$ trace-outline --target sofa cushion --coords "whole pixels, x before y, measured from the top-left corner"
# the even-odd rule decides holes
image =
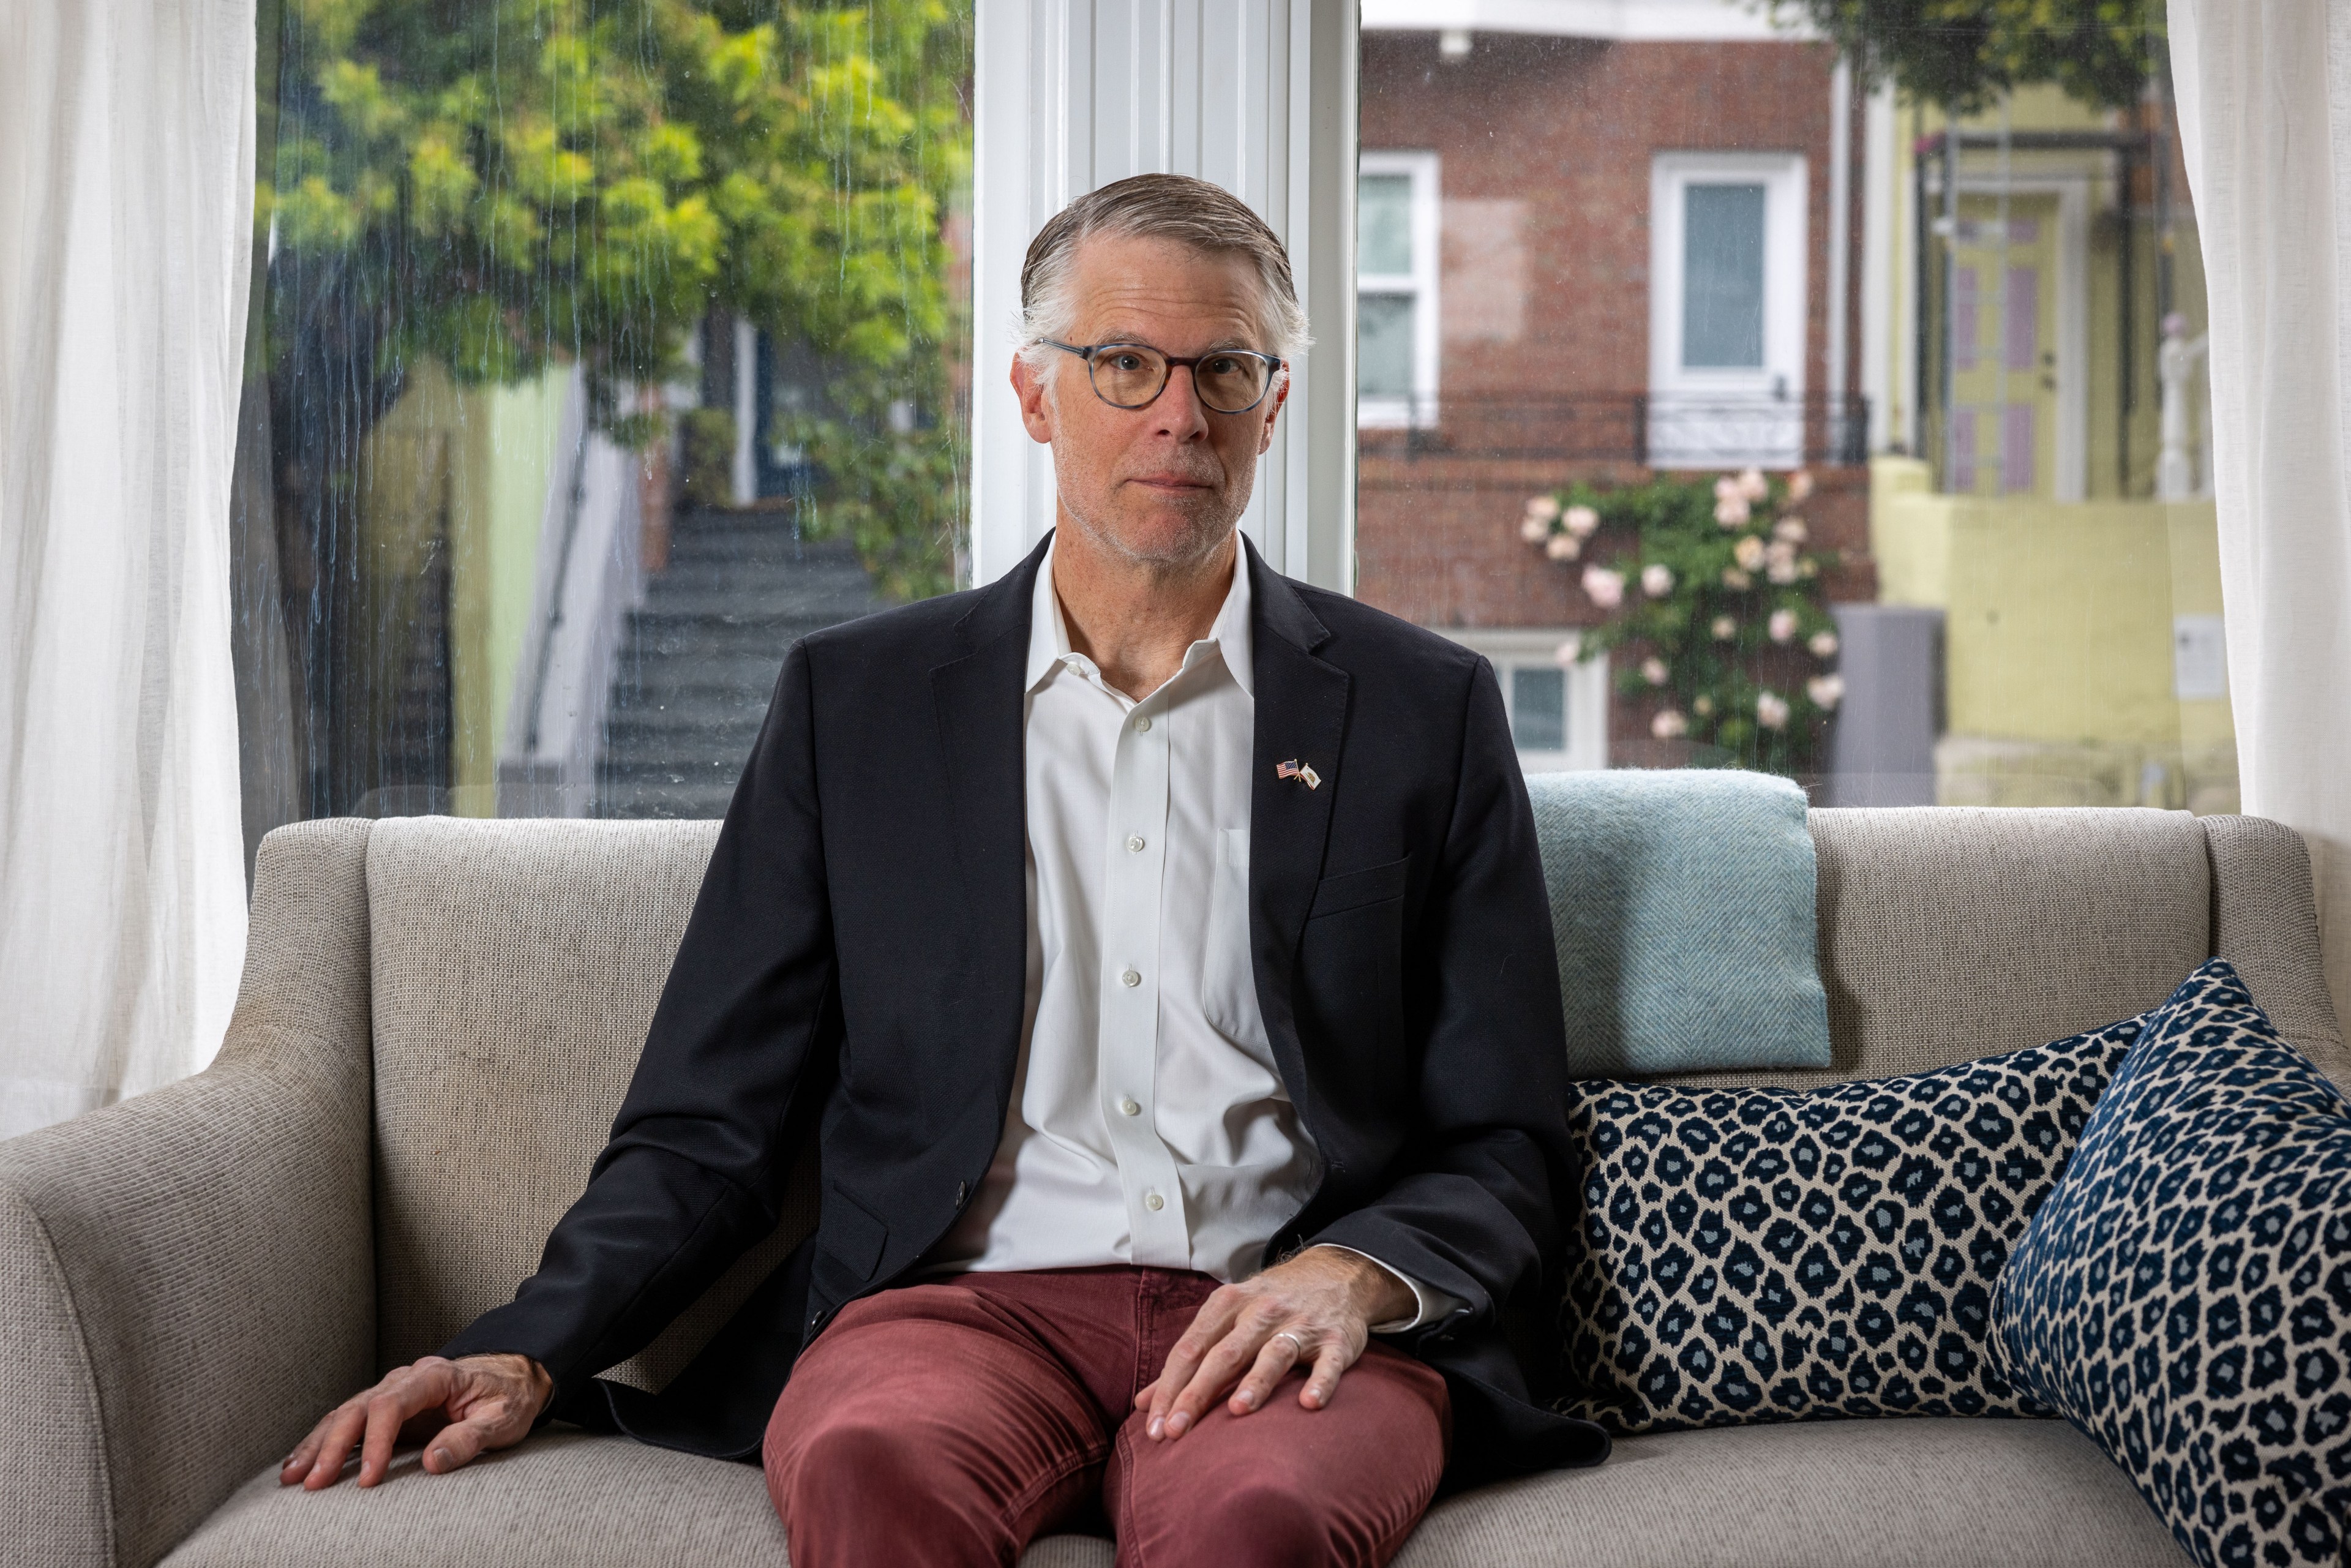
[[[1826,1082],[1916,1072],[2065,1037],[2158,1006],[2184,975],[2211,954],[2211,874],[2204,831],[2189,814],[2132,809],[2016,810],[1926,809],[1825,809],[1810,813],[1819,871],[1820,970],[1827,993],[1834,1060],[1828,1068],[1695,1072],[1687,1082],[1811,1088]]]
[[[389,1367],[433,1351],[487,1308],[505,1302],[536,1267],[549,1231],[583,1188],[632,1073],[719,824],[417,819],[387,820],[373,827],[367,852],[374,1042],[379,1363]],[[776,1236],[750,1254],[649,1350],[613,1371],[622,1382],[660,1387],[816,1218],[812,1149]]]
[[[2136,1019],[2053,1043],[1916,1075],[1794,1091],[1589,1082],[1576,1085],[1569,1124],[1583,1160],[1562,1328],[1574,1394],[1561,1407],[1624,1433],[1844,1415],[2046,1415],[1984,1363],[1991,1288],[2011,1248],[2058,1178],[2099,1093],[2141,1028]]]
[[[2126,1471],[2184,1548],[2203,1563],[2340,1563],[2351,1533],[2351,1105],[2301,1051],[2281,1040],[2225,960],[2200,967],[2149,1019],[2080,1138],[2074,1163],[2021,1241],[1996,1294],[1994,1355],[2010,1375],[2082,1428]]]
[[[1925,1417],[1894,1422],[1829,1422],[1782,1427],[1722,1428],[1624,1438],[1601,1468],[1550,1472],[1478,1490],[1438,1503],[1395,1559],[1393,1568],[1564,1568],[1591,1563],[1625,1568],[1998,1568],[2061,1563],[2070,1568],[2181,1568],[2179,1551],[2096,1448],[2061,1422]]]
[[[349,1479],[319,1493],[279,1488],[273,1471],[254,1478],[162,1562],[167,1568],[788,1568],[784,1534],[758,1467],[662,1450],[627,1439],[555,1427],[446,1477],[429,1477],[417,1466],[417,1450],[403,1451],[385,1481],[364,1492]],[[1022,1557],[1022,1568],[1110,1568],[1109,1542],[1084,1535],[1040,1540]]]
[[[1706,1431],[1624,1439],[1604,1467],[1553,1472],[1468,1492],[1441,1502],[1405,1544],[1395,1568],[1555,1568],[1593,1561],[1626,1568],[1877,1568],[1886,1563],[1952,1568],[2064,1562],[2071,1568],[2177,1568],[2179,1552],[2117,1471],[2062,1422],[1927,1420]],[[364,1493],[348,1481],[316,1494],[277,1488],[273,1472],[256,1477],[164,1561],[163,1568],[788,1568],[782,1535],[758,1469],[556,1427],[446,1478],[425,1477],[405,1453],[383,1485]],[[1059,1535],[1031,1545],[1021,1568],[1111,1568],[1111,1543],[1091,1535]]]
[[[1705,1068],[1828,1067],[1832,1058],[1824,996],[1817,969],[1816,869],[1802,790],[1787,779],[1736,769],[1616,769],[1531,775],[1526,780],[1543,861],[1564,1010],[1569,1071],[1575,1076],[1645,1076]]]

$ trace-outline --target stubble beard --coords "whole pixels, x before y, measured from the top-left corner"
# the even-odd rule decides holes
[[[1213,493],[1213,500],[1190,517],[1188,525],[1170,537],[1163,533],[1147,544],[1140,544],[1092,513],[1092,508],[1073,505],[1065,492],[1059,496],[1061,509],[1091,545],[1106,556],[1162,582],[1190,580],[1213,569],[1253,493],[1254,465],[1237,486]]]

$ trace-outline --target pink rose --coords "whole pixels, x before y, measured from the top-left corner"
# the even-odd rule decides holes
[[[1530,543],[1541,543],[1551,533],[1550,524],[1541,517],[1531,514],[1522,518],[1520,529],[1521,538]]]
[[[1813,677],[1807,682],[1806,691],[1812,701],[1823,710],[1834,710],[1844,693],[1844,684],[1840,675],[1831,674]]]
[[[1553,655],[1555,664],[1563,668],[1571,667],[1581,661],[1580,635],[1572,634],[1558,644]]]
[[[1551,535],[1545,546],[1545,553],[1552,560],[1566,560],[1575,559],[1580,553],[1582,542],[1572,535],[1562,534]]]
[[[1790,476],[1787,485],[1788,498],[1792,502],[1802,502],[1813,493],[1814,481],[1808,471],[1799,470]]]
[[[1763,501],[1769,496],[1769,484],[1759,468],[1750,466],[1738,475],[1736,482],[1739,493],[1751,503]]]
[[[1773,525],[1772,536],[1777,539],[1798,545],[1807,542],[1808,531],[1802,518],[1791,516],[1782,518]]]
[[[1711,634],[1715,640],[1727,642],[1735,640],[1737,633],[1737,622],[1728,614],[1716,617],[1710,626]]]
[[[1596,566],[1587,566],[1581,580],[1583,591],[1596,606],[1609,611],[1622,605],[1626,580],[1623,573]]]
[[[1653,656],[1644,661],[1640,668],[1644,679],[1653,686],[1662,686],[1667,684],[1669,677],[1669,671],[1667,665],[1661,659]]]
[[[1762,568],[1765,559],[1766,547],[1761,539],[1753,536],[1748,536],[1738,540],[1734,548],[1734,559],[1740,570],[1751,573]]]
[[[1676,710],[1669,708],[1659,711],[1652,719],[1651,731],[1656,739],[1669,739],[1687,735],[1687,722],[1682,714]]]
[[[1564,515],[1565,528],[1578,538],[1588,538],[1600,527],[1600,518],[1595,509],[1586,505],[1568,507]]]
[[[1791,710],[1787,702],[1773,692],[1766,690],[1758,693],[1756,704],[1758,723],[1765,728],[1778,730],[1784,728],[1790,719]]]
[[[1668,568],[1659,563],[1652,563],[1643,569],[1640,579],[1643,591],[1651,598],[1662,598],[1671,592],[1674,585],[1673,575]]]
[[[1718,524],[1726,528],[1739,528],[1748,522],[1751,515],[1750,504],[1742,496],[1735,494],[1717,500],[1714,515]]]
[[[1808,642],[1807,646],[1815,656],[1823,658],[1833,657],[1837,652],[1840,645],[1838,638],[1834,632],[1824,630],[1814,634]]]
[[[1525,504],[1525,513],[1530,517],[1539,518],[1547,523],[1561,516],[1561,505],[1555,497],[1546,494],[1530,497]]]
[[[1775,611],[1771,614],[1767,625],[1768,634],[1774,643],[1787,643],[1793,636],[1798,625],[1798,617],[1793,611],[1783,608]]]

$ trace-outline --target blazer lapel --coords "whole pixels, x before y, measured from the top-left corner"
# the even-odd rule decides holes
[[[1254,698],[1249,869],[1250,938],[1261,1014],[1288,1087],[1302,1115],[1308,1082],[1293,1015],[1290,982],[1292,964],[1322,868],[1333,800],[1347,783],[1340,769],[1351,684],[1346,672],[1315,656],[1312,651],[1332,635],[1285,579],[1267,569],[1244,537],[1243,545],[1252,575]],[[1314,775],[1314,784],[1284,770],[1290,763]]]
[[[983,591],[956,628],[967,653],[930,670],[936,723],[943,756],[958,874],[963,885],[976,1020],[1008,1042],[1000,1074],[1008,1086],[1018,1052],[1026,956],[1023,676],[1032,594],[1046,546],[1040,544],[1019,568]]]

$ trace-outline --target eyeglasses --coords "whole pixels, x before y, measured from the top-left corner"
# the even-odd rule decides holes
[[[1144,344],[1115,343],[1080,347],[1046,339],[1048,345],[1076,355],[1087,362],[1092,388],[1104,403],[1125,410],[1140,409],[1152,403],[1164,391],[1174,367],[1192,369],[1195,387],[1201,402],[1211,411],[1228,414],[1246,413],[1261,402],[1285,361],[1275,356],[1247,350],[1223,350],[1193,358],[1172,357]]]

